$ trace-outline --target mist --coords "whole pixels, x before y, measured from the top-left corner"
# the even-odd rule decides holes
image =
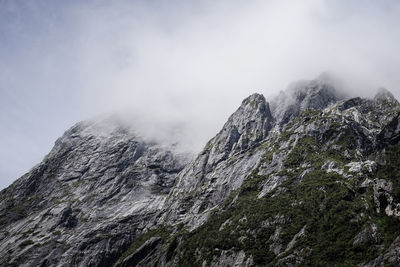
[[[397,47],[400,42],[400,3],[396,1],[339,1],[317,0],[295,1],[122,1],[33,1],[3,0],[0,4],[0,145],[0,189],[8,185],[40,161],[49,152],[57,137],[76,122],[103,114],[118,112],[129,114],[126,119],[152,138],[179,142],[182,149],[194,153],[199,151],[210,137],[216,134],[228,117],[240,104],[243,98],[255,92],[262,93],[268,98],[285,89],[291,82],[301,79],[313,79],[323,72],[332,73],[344,82],[349,93],[354,95],[371,96],[378,87],[387,87],[396,97],[400,96],[399,81],[400,54]]]

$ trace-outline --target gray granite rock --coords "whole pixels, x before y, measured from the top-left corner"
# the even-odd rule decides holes
[[[377,177],[378,169],[384,165],[385,151],[400,141],[400,105],[389,91],[381,89],[373,99],[347,97],[337,90],[331,80],[322,75],[317,80],[297,82],[269,102],[261,94],[254,94],[245,99],[224,125],[219,133],[207,143],[203,150],[193,159],[179,153],[172,147],[147,140],[141,137],[114,117],[78,123],[57,140],[54,147],[41,163],[0,193],[0,265],[19,266],[153,266],[176,266],[185,250],[183,246],[185,237],[205,225],[213,214],[236,203],[237,195],[225,203],[230,195],[240,189],[252,177],[258,178],[254,185],[257,201],[273,199],[282,194],[289,194],[288,183],[294,186],[302,186],[311,172],[342,177],[337,182],[346,192],[341,201],[352,201],[357,193],[363,196],[365,209],[354,215],[353,222],[367,220],[350,239],[354,246],[379,245],[383,234],[377,228],[377,223],[368,220],[368,211],[395,219],[400,215],[400,205],[395,196],[394,182]],[[265,237],[269,244],[263,244],[265,251],[275,257],[275,264],[286,266],[300,266],[313,252],[308,246],[301,246],[313,230],[306,224],[290,234],[285,232],[285,225],[292,222],[290,216],[277,212],[269,219],[254,223],[248,215],[237,218],[240,225],[258,225],[256,229],[247,229],[246,233],[255,237],[260,229],[273,228]],[[225,247],[206,259],[201,255],[205,248],[198,247],[192,262],[204,266],[257,266],[257,257],[252,250],[246,251],[248,237],[242,234],[238,241],[242,247]],[[387,261],[394,266],[399,262],[399,242],[398,237],[391,246],[380,250],[381,255],[365,265],[378,267]],[[318,153],[332,153],[331,157],[316,163],[307,151],[313,143],[302,143],[303,139],[319,142]],[[235,229],[235,218],[227,218],[218,225],[216,233]],[[137,238],[161,227],[168,228],[169,237],[154,234],[143,240]],[[326,197],[329,188],[320,185],[316,190]],[[305,203],[295,200],[288,206],[299,207]],[[134,243],[134,249],[127,250]]]

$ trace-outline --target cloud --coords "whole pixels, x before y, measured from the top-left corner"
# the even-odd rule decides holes
[[[131,5],[126,2],[116,6],[107,5],[81,12],[82,20],[78,20],[85,37],[81,38],[80,52],[85,80],[85,99],[90,99],[100,91],[100,98],[96,98],[96,110],[106,107],[110,109],[128,107],[136,114],[149,119],[149,123],[161,121],[180,121],[185,124],[194,148],[199,149],[207,138],[211,137],[245,96],[255,91],[271,95],[284,88],[293,80],[315,77],[323,71],[329,71],[344,79],[356,94],[371,94],[378,86],[385,86],[397,92],[398,79],[396,73],[400,58],[396,51],[400,33],[395,27],[399,8],[398,4],[387,4],[377,5],[367,1],[349,6],[346,2],[312,1],[254,1],[245,4],[238,1],[206,1],[195,4],[181,4],[175,1],[171,6],[147,5]],[[200,137],[191,138],[200,132]],[[87,17],[90,22],[84,26]]]
[[[400,35],[398,24],[400,4],[395,1],[338,1],[320,0],[292,1],[127,1],[71,1],[56,4],[51,1],[2,1],[0,17],[2,35],[0,54],[4,59],[0,64],[0,82],[2,113],[1,118],[3,147],[17,133],[22,136],[0,154],[4,170],[10,166],[19,170],[14,173],[19,175],[47,152],[57,136],[74,122],[104,113],[122,110],[145,132],[156,137],[180,141],[187,150],[198,151],[215,134],[245,96],[258,91],[269,97],[284,89],[294,80],[314,78],[324,71],[329,71],[342,78],[354,94],[371,95],[377,87],[384,86],[393,91],[396,96],[400,95],[398,70],[400,63],[400,55],[397,51]],[[29,159],[23,164],[9,156],[11,152],[23,158],[30,154]]]

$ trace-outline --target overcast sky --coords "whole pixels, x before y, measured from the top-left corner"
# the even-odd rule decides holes
[[[400,1],[353,0],[253,1],[214,0],[194,1],[84,1],[0,0],[0,189],[8,185],[42,160],[62,133],[76,122],[116,110],[129,110],[133,121],[147,122],[155,135],[172,132],[167,129],[181,129],[180,139],[186,150],[197,151],[218,131],[228,117],[240,104],[241,100],[251,93],[260,92],[268,97],[284,89],[290,82],[300,79],[312,79],[327,70],[341,77],[357,94],[369,95],[379,86],[385,86],[398,97],[400,93]]]

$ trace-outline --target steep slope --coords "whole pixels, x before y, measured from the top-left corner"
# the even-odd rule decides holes
[[[113,118],[104,120],[83,122],[76,125],[66,132],[56,143],[52,150],[41,163],[0,193],[0,265],[21,266],[78,266],[109,266],[147,225],[151,223],[157,210],[161,208],[178,172],[183,168],[186,159],[176,154],[171,150],[154,143],[145,142]]]
[[[266,137],[271,129],[273,121],[268,104],[263,96],[258,94],[254,94],[244,100],[238,110],[232,114],[219,133],[212,139],[208,143],[204,149],[196,159],[185,167],[185,169],[181,172],[171,193],[168,202],[171,207],[166,213],[166,220],[174,223],[182,221],[196,227],[204,222],[211,210],[225,199],[231,191],[237,189],[251,170],[256,166],[262,154],[254,150],[256,146]]]
[[[183,234],[181,252],[177,254],[178,262],[184,265],[197,259],[197,265],[208,264],[217,266],[240,265],[300,265],[319,265],[334,264],[356,265],[372,259],[376,255],[380,255],[400,233],[399,222],[397,216],[398,194],[394,192],[400,176],[397,168],[389,175],[388,170],[396,166],[398,148],[391,148],[385,153],[376,152],[375,148],[380,145],[377,141],[380,127],[370,117],[374,118],[373,109],[366,110],[364,104],[372,106],[379,103],[367,100],[357,106],[344,109],[348,100],[340,102],[321,111],[315,110],[306,110],[288,124],[279,136],[264,143],[264,153],[260,163],[246,179],[244,183],[238,190],[233,192],[223,206],[214,213],[207,222],[193,232]],[[393,261],[394,265],[400,257],[395,256]],[[393,248],[386,253],[394,252]]]
[[[299,81],[291,84],[286,91],[281,91],[279,95],[272,99],[271,104],[271,109],[277,122],[277,126],[283,126],[303,111],[309,109],[320,110],[337,101],[343,99],[344,96],[337,91],[331,79],[327,75],[323,74],[316,79],[309,81]]]
[[[235,143],[230,144],[231,118],[221,132],[209,142],[202,153],[181,172],[168,200],[172,208],[165,209],[164,221],[135,242],[119,263],[124,267],[133,264],[128,255],[133,256],[135,264],[147,266],[158,264],[169,266],[212,266],[293,265],[380,264],[385,260],[395,265],[399,261],[397,238],[400,234],[397,185],[400,178],[397,161],[398,116],[400,105],[389,92],[381,90],[374,99],[348,98],[339,95],[331,84],[318,80],[298,84],[295,90],[291,88],[272,101],[272,111],[264,112],[253,125],[264,125],[265,120],[269,122],[268,130],[253,146],[232,152],[231,147],[241,147]],[[248,109],[254,114],[265,109],[250,105],[250,99],[258,99],[259,106],[269,106],[261,96],[254,95],[244,101],[239,109],[232,116],[247,116],[240,111]],[[221,139],[230,145],[222,146],[216,141]],[[213,156],[212,151],[217,151],[224,156]],[[223,159],[213,162],[213,158]]]
[[[305,266],[334,265],[397,266],[400,262],[400,160],[400,105],[390,92],[381,88],[373,99],[349,98],[337,91],[331,80],[322,75],[317,80],[297,82],[268,102],[260,93],[249,96],[231,116],[217,135],[209,141],[203,150],[190,162],[167,147],[144,141],[114,120],[80,123],[66,132],[43,162],[0,194],[0,242],[1,264],[28,266],[250,266]]]
[[[244,100],[236,112],[231,116],[218,134],[210,140],[200,155],[181,172],[176,184],[169,197],[170,202],[173,208],[169,210],[167,219],[175,223],[177,217],[194,228],[203,223],[211,211],[224,201],[229,194],[240,187],[245,179],[259,164],[264,151],[260,148],[260,144],[274,139],[281,131],[281,127],[286,125],[287,120],[294,118],[303,110],[320,110],[339,99],[338,94],[332,85],[319,79],[306,82],[300,82],[288,88],[287,92],[282,92],[278,97],[272,100],[273,112],[271,112],[270,105],[261,94],[254,94]]]

